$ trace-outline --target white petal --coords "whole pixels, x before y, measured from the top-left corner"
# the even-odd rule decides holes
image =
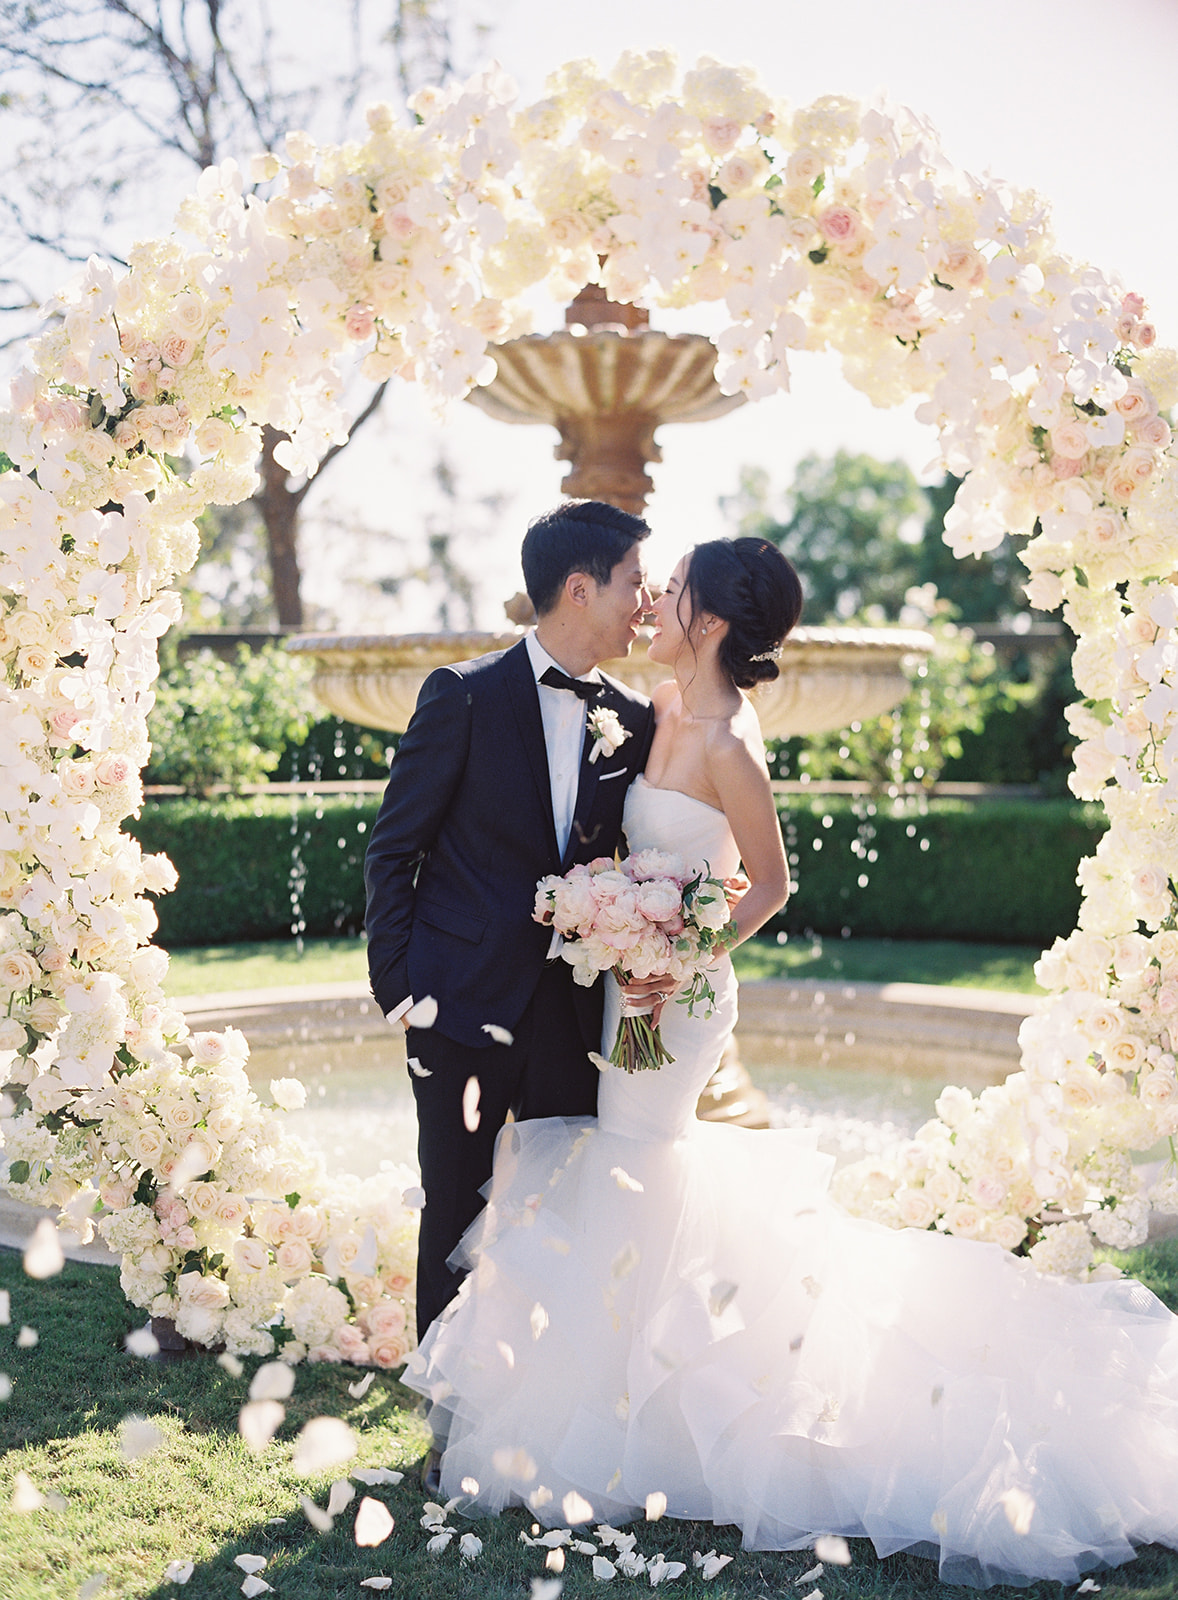
[[[19,1513],[30,1513],[41,1509],[46,1503],[44,1498],[26,1473],[19,1470],[14,1477],[10,1503],[12,1511]]]
[[[479,1481],[472,1477],[468,1476],[462,1479],[460,1485],[463,1495],[476,1498],[480,1491]]]
[[[525,1449],[500,1448],[492,1454],[492,1466],[497,1475],[523,1482],[529,1482],[536,1476],[537,1466]]]
[[[18,1348],[32,1348],[36,1346],[39,1340],[39,1336],[36,1330],[28,1325],[23,1325],[19,1331],[16,1342]]]
[[[564,1547],[550,1549],[545,1558],[545,1569],[556,1574],[562,1573],[565,1567],[566,1555]]]
[[[159,1343],[148,1324],[127,1334],[124,1340],[124,1346],[128,1353],[140,1358],[148,1359],[155,1356],[159,1350]]]
[[[60,1273],[64,1267],[65,1261],[57,1229],[51,1220],[44,1218],[37,1225],[24,1252],[23,1263],[25,1274],[37,1279],[44,1279]]]
[[[477,1078],[472,1076],[467,1079],[464,1089],[462,1100],[462,1110],[464,1126],[471,1133],[477,1131],[480,1123],[479,1103],[480,1099],[480,1086]]]
[[[413,1075],[420,1078],[427,1078],[432,1075],[432,1070],[424,1068],[418,1058],[414,1057],[408,1057],[408,1067]]]
[[[237,1357],[227,1353],[223,1353],[217,1357],[217,1364],[232,1377],[239,1378],[242,1374],[244,1369],[242,1363]]]
[[[606,1582],[611,1581],[617,1574],[617,1569],[609,1560],[602,1556],[595,1555],[592,1562],[592,1570],[595,1580]]]
[[[186,1585],[194,1573],[195,1567],[193,1561],[172,1560],[168,1565],[165,1572],[165,1581],[181,1585]]]
[[[249,1600],[266,1592],[272,1592],[272,1587],[262,1577],[251,1575],[246,1577],[241,1586],[241,1592]]]
[[[446,1529],[429,1539],[426,1547],[428,1552],[436,1554],[445,1550],[454,1536],[454,1530]]]
[[[371,1371],[361,1379],[354,1383],[348,1385],[348,1393],[352,1398],[359,1399],[364,1397],[373,1383],[375,1376],[375,1372]]]
[[[407,1209],[413,1211],[420,1210],[425,1206],[426,1200],[425,1189],[418,1185],[408,1187],[402,1191],[401,1198],[402,1205]]]
[[[538,1340],[549,1326],[549,1317],[544,1307],[538,1303],[533,1306],[530,1316],[530,1322],[533,1338]]]
[[[267,1558],[253,1554],[242,1554],[234,1558],[234,1564],[247,1574],[254,1574],[264,1570],[267,1564]]]
[[[820,1562],[794,1580],[794,1585],[799,1585],[810,1582],[814,1582],[821,1577],[824,1571],[824,1565]]]
[[[720,1556],[711,1551],[703,1560],[701,1564],[701,1575],[704,1580],[710,1580],[718,1575],[723,1568],[733,1560],[731,1555]]]
[[[317,1532],[330,1532],[334,1525],[334,1518],[323,1510],[312,1500],[305,1495],[300,1497],[300,1504],[307,1521]]]
[[[1012,1487],[999,1496],[1009,1522],[1017,1535],[1025,1535],[1029,1532],[1036,1505],[1034,1498],[1025,1491],[1016,1487]]]
[[[611,1062],[599,1053],[590,1051],[588,1054],[590,1060],[593,1064],[601,1073],[609,1070],[611,1066]]]
[[[372,1497],[366,1496],[361,1499],[354,1526],[354,1536],[357,1546],[374,1548],[385,1541],[393,1532],[394,1520],[384,1503]]]
[[[592,1506],[574,1489],[566,1493],[561,1502],[563,1514],[570,1526],[576,1526],[592,1521],[594,1514]]]
[[[311,1476],[348,1461],[357,1453],[358,1445],[352,1429],[340,1419],[331,1417],[317,1417],[307,1423],[297,1438],[292,1463],[293,1471],[302,1476]]]
[[[414,1004],[405,1015],[404,1019],[407,1026],[423,1029],[431,1029],[436,1020],[438,1009],[438,1002],[431,996],[426,996]]]
[[[355,1489],[346,1478],[335,1481],[331,1487],[327,1509],[328,1513],[334,1517],[344,1510],[351,1502],[355,1495]]]
[[[256,1454],[262,1452],[284,1420],[285,1408],[277,1401],[263,1400],[249,1402],[243,1405],[239,1413],[238,1424],[239,1430],[249,1449]]]
[[[675,1561],[667,1562],[660,1556],[656,1556],[648,1565],[648,1575],[652,1587],[664,1581],[672,1581],[685,1573],[687,1569],[685,1563]]]
[[[383,1576],[376,1576],[361,1580],[360,1586],[382,1591],[390,1588],[393,1581],[391,1577]]]
[[[10,1292],[7,1290],[0,1290],[0,1326],[7,1326],[10,1322]]]
[[[531,1592],[528,1600],[559,1600],[563,1586],[562,1579],[550,1579],[532,1578],[531,1583]]]
[[[611,1266],[611,1274],[614,1279],[623,1279],[629,1275],[639,1263],[640,1257],[638,1250],[633,1241],[629,1241],[622,1248],[615,1257]]]
[[[107,1574],[103,1572],[94,1573],[82,1583],[78,1590],[78,1600],[94,1600],[106,1586],[107,1580]]]
[[[513,1042],[514,1036],[508,1029],[493,1023],[482,1024],[481,1030],[489,1034],[493,1041],[509,1047]]]
[[[125,1460],[132,1461],[145,1457],[157,1449],[164,1441],[164,1435],[154,1423],[136,1414],[124,1417],[120,1426],[120,1453]]]
[[[723,1280],[717,1280],[713,1285],[709,1295],[709,1308],[711,1315],[718,1318],[722,1316],[735,1295],[738,1287],[735,1283]]]
[[[616,1166],[610,1170],[610,1175],[621,1189],[632,1192],[639,1193],[644,1192],[644,1186],[641,1182],[630,1177],[621,1166]]]
[[[391,1485],[396,1485],[402,1482],[404,1476],[402,1472],[382,1468],[380,1469],[356,1469],[351,1473],[351,1477],[369,1487],[386,1484]]]
[[[1085,1578],[1076,1590],[1076,1594],[1087,1594],[1099,1592],[1101,1587],[1089,1578]]]
[[[283,1401],[291,1395],[295,1386],[295,1374],[293,1368],[282,1362],[268,1362],[258,1368],[250,1384],[248,1393],[251,1400],[270,1400]]]
[[[659,1520],[666,1513],[667,1499],[665,1493],[657,1490],[646,1495],[645,1510],[646,1519],[651,1522]]]
[[[509,1370],[513,1370],[515,1363],[514,1349],[505,1341],[501,1340],[497,1340],[496,1347]]]
[[[847,1541],[839,1535],[824,1535],[815,1540],[814,1550],[816,1558],[821,1562],[833,1565],[850,1565],[852,1558]]]
[[[483,1548],[483,1542],[475,1534],[468,1532],[462,1535],[459,1542],[459,1547],[461,1559],[467,1562],[471,1562],[477,1559]]]

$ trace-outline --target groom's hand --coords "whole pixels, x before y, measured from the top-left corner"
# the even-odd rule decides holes
[[[721,880],[730,912],[734,911],[741,900],[751,887],[751,880],[740,871],[734,875]]]
[[[667,973],[641,980],[633,979],[620,990],[624,998],[630,1002],[640,1005],[653,1000],[653,1008],[650,1014],[653,1025],[657,1026],[665,1005],[673,996],[679,986],[678,981]]]

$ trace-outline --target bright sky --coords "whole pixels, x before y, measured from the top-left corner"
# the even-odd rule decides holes
[[[951,162],[1037,190],[1051,202],[1058,241],[1067,254],[1093,263],[1146,296],[1164,343],[1178,342],[1178,210],[1175,206],[1173,153],[1178,147],[1178,5],[1170,0],[842,0],[833,5],[767,0],[723,7],[710,0],[593,0],[592,6],[553,4],[551,0],[498,0],[489,48],[518,82],[525,100],[541,96],[546,73],[564,60],[589,54],[608,67],[624,48],[671,47],[688,64],[701,55],[754,63],[768,88],[797,105],[829,92],[868,98],[881,92],[933,120]],[[557,499],[565,465],[552,460],[555,429],[498,424],[463,404],[443,428],[428,422],[411,386],[308,496],[307,564],[316,576],[308,591],[332,605],[349,628],[434,626],[421,587],[412,584],[399,605],[373,603],[340,583],[340,535],[313,529],[318,512],[356,516],[406,538],[404,556],[376,545],[361,562],[388,569],[409,562],[431,508],[421,497],[422,463],[444,448],[467,495],[502,493],[507,502],[492,521],[470,514],[469,524],[495,530],[467,540],[459,553],[479,577],[481,624],[501,625],[500,603],[517,585],[516,552],[527,518]],[[741,463],[765,465],[778,492],[787,488],[800,455],[845,448],[907,459],[919,474],[935,456],[934,437],[904,412],[876,412],[824,358],[800,358],[791,395],[748,406],[718,421],[662,428],[663,463],[652,470],[657,489],[646,512],[656,532],[647,547],[653,574],[663,577],[686,546],[728,530],[716,501],[736,488]],[[681,314],[673,326],[709,331],[702,310]]]

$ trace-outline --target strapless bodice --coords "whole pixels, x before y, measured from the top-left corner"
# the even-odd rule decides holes
[[[650,847],[679,854],[687,865],[698,868],[706,865],[711,874],[722,878],[733,875],[739,867],[739,853],[725,814],[721,811],[681,791],[657,787],[640,774],[628,791],[623,825],[628,847],[631,853]]]

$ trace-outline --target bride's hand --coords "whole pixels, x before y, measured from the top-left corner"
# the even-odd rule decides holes
[[[622,1000],[629,1004],[641,1006],[649,1002],[654,1002],[650,1014],[652,1025],[658,1025],[664,1006],[674,995],[679,985],[676,979],[667,973],[640,980],[634,979],[621,988]]]

